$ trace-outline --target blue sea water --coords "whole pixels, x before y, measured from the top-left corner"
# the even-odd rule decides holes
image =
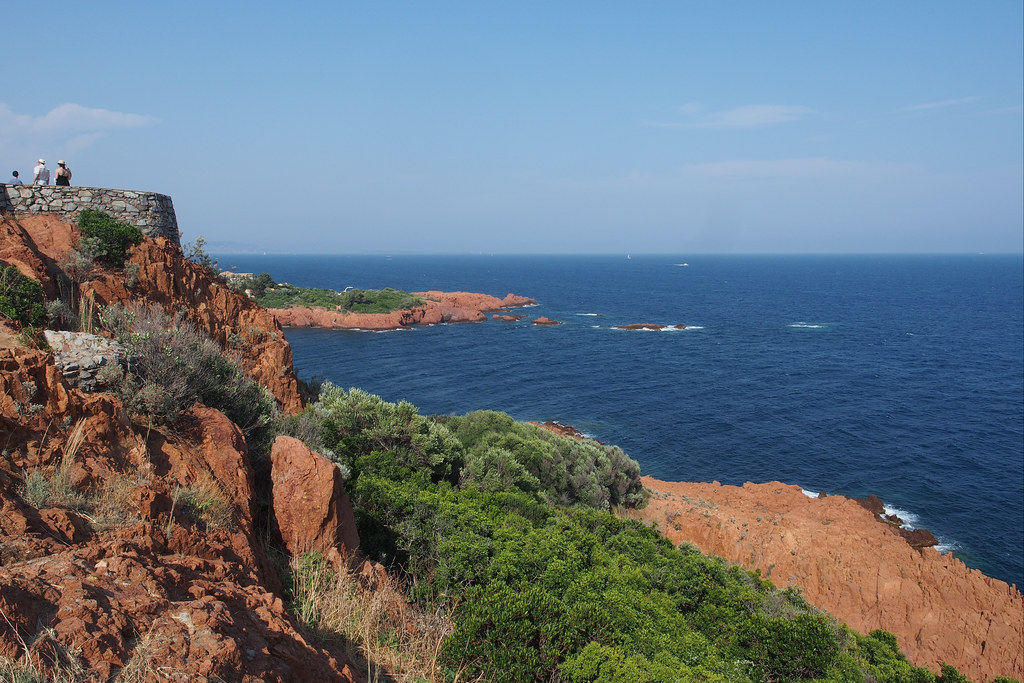
[[[427,415],[495,409],[521,420],[558,420],[602,441],[619,445],[641,464],[643,472],[662,479],[731,483],[781,481],[807,489],[854,496],[877,494],[911,524],[932,530],[943,547],[990,576],[1024,586],[1024,290],[1022,257],[992,255],[918,256],[259,256],[222,255],[219,264],[302,286],[458,290],[531,296],[540,304],[523,312],[565,322],[556,328],[493,321],[380,333],[287,328],[299,376],[324,378],[344,387],[356,386],[394,402],[406,398]],[[685,331],[622,331],[612,327],[632,323],[686,324]]]

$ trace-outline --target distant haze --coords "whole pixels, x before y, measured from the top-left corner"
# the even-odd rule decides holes
[[[212,251],[321,253],[717,253],[1024,252],[1024,5],[1018,1],[863,3],[516,2],[359,3],[314,1],[289,6],[257,0],[249,3],[9,3],[4,9],[7,77],[0,98],[0,171],[5,181],[16,168],[28,183],[37,158],[67,159],[75,184],[157,191],[172,195],[185,242],[203,235]]]

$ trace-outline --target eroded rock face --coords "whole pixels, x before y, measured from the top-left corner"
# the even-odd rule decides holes
[[[285,411],[294,414],[302,410],[302,399],[293,369],[291,348],[274,316],[244,295],[216,282],[206,270],[184,258],[176,245],[162,237],[154,240],[146,239],[132,250],[129,262],[139,267],[137,284],[128,288],[122,274],[103,274],[84,285],[84,294],[93,293],[99,303],[126,302],[141,299],[157,303],[167,311],[185,310],[189,320],[206,332],[239,361],[248,375],[268,388]]]
[[[161,525],[142,522],[97,537],[90,544],[70,547],[42,558],[0,566],[0,608],[7,618],[0,626],[0,655],[15,659],[22,655],[20,639],[31,640],[41,624],[50,624],[54,640],[63,647],[77,649],[79,662],[103,681],[125,668],[157,668],[190,678],[251,681],[351,681],[356,678],[345,663],[308,643],[296,629],[281,600],[261,586],[253,573],[242,565],[216,558],[203,558],[176,553],[168,543]]]
[[[319,327],[333,329],[355,329],[371,331],[382,331],[408,328],[415,325],[431,325],[470,322],[482,322],[487,319],[485,313],[497,311],[512,307],[537,305],[533,299],[509,294],[502,299],[482,293],[429,291],[412,293],[426,301],[423,306],[411,309],[378,314],[355,313],[330,310],[319,307],[310,308],[298,307],[271,310],[281,325],[296,327]]]
[[[279,436],[274,443],[271,454],[271,477],[273,484],[273,511],[278,533],[285,548],[294,556],[310,551],[321,552],[337,563],[355,556],[359,543],[352,506],[343,487],[344,481],[340,469],[331,461],[310,449],[300,440],[287,436]]]
[[[257,537],[255,487],[247,448],[240,430],[218,411],[197,404],[181,416],[173,432],[133,424],[117,399],[104,393],[85,393],[69,386],[47,353],[17,346],[0,349],[0,492],[0,612],[0,655],[16,660],[24,655],[25,643],[33,643],[34,661],[48,667],[48,651],[72,651],[78,663],[99,680],[107,680],[125,669],[171,671],[189,680],[282,681],[359,681],[343,654],[308,643],[283,605],[281,581]],[[46,485],[36,492],[25,480],[30,474]]]
[[[141,300],[159,305],[170,314],[184,309],[192,322],[238,359],[248,375],[268,388],[285,411],[294,414],[302,410],[302,398],[292,364],[291,350],[275,317],[240,293],[221,285],[203,268],[185,258],[176,244],[164,238],[145,239],[131,251],[128,263],[138,270],[133,286],[128,287],[124,272],[95,269],[80,289],[80,296],[93,298],[96,304],[125,303]],[[79,237],[77,229],[53,216],[40,215],[0,221],[0,259],[17,265],[22,272],[40,281],[49,298],[67,295],[58,291],[59,267]]]
[[[691,542],[706,553],[716,554],[751,570],[757,569],[779,587],[799,586],[810,603],[827,611],[863,633],[880,628],[896,634],[901,649],[912,663],[937,670],[942,661],[952,664],[973,680],[986,681],[1000,675],[1024,679],[1024,599],[1018,589],[966,567],[960,560],[930,548],[914,549],[892,525],[879,522],[876,515],[852,499],[839,496],[808,498],[799,487],[777,483],[725,486],[715,483],[671,483],[643,477],[644,485],[653,492],[647,508],[636,513],[642,520],[654,522],[672,542]]]
[[[0,218],[0,261],[16,265],[24,275],[40,282],[49,299],[58,295],[58,287],[54,276],[57,270],[56,263],[70,250],[71,238],[71,228],[54,217],[48,216],[35,216],[18,220]]]

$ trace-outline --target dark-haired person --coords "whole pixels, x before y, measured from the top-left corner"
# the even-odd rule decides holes
[[[12,171],[12,178],[6,182],[7,184],[18,185],[23,185],[23,183],[20,179],[19,172],[15,170],[16,171]]]
[[[55,173],[55,185],[62,186],[70,186],[70,181],[72,174],[70,170],[66,165],[64,160],[58,160],[58,168]]]

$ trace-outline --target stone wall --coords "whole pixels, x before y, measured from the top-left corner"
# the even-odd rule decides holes
[[[113,369],[127,361],[123,348],[118,342],[93,334],[62,331],[44,330],[44,337],[53,351],[55,364],[70,385],[92,392],[107,385],[104,368]]]
[[[15,215],[45,213],[58,214],[72,222],[76,221],[78,212],[83,209],[91,209],[107,213],[117,221],[137,226],[148,237],[165,237],[180,245],[180,235],[172,202],[169,196],[150,192],[87,187],[44,186],[0,184],[0,212],[9,212]]]

